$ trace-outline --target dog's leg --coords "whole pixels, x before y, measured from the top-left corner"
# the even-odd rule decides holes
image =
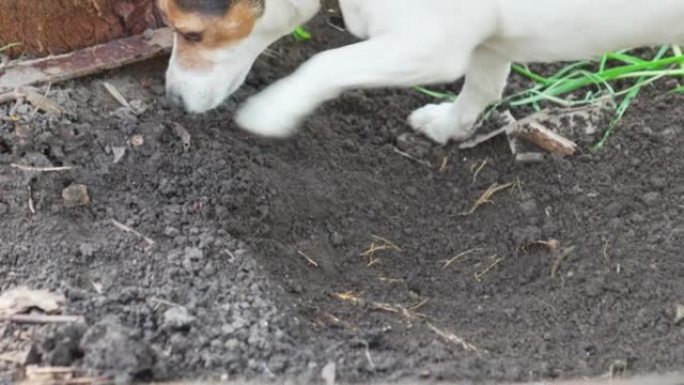
[[[237,112],[236,120],[239,126],[255,134],[272,137],[283,137],[291,133],[303,119],[325,101],[335,98],[344,91],[357,88],[391,87],[403,87],[429,83],[452,81],[463,75],[468,63],[467,57],[455,56],[445,59],[434,57],[441,51],[454,44],[442,37],[427,37],[419,36],[416,43],[416,35],[395,34],[377,38],[318,54],[290,76],[277,82],[252,98]]]
[[[454,103],[431,104],[416,110],[409,116],[409,124],[416,130],[424,134],[436,142],[444,144],[451,139],[458,140],[464,140],[473,134],[473,127],[480,115],[488,105],[499,100],[504,90],[507,78],[510,72],[511,62],[505,57],[485,47],[478,47],[473,53],[467,69],[464,87]]]

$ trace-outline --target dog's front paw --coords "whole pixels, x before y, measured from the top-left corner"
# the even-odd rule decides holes
[[[268,88],[262,92],[250,98],[236,113],[235,120],[239,127],[259,136],[282,138],[291,135],[310,111],[314,108],[307,102],[308,98],[298,89],[285,82],[280,82]]]
[[[423,134],[432,140],[440,144],[446,144],[451,138],[458,141],[467,139],[472,133],[470,127],[460,127],[459,120],[454,107],[454,103],[444,103],[442,104],[433,104],[427,105],[412,112],[408,120],[413,129]]]
[[[256,135],[267,137],[283,138],[289,135],[295,130],[298,123],[298,116],[290,112],[287,107],[268,95],[257,95],[248,100],[243,106],[238,109],[235,118],[237,125],[241,128]]]

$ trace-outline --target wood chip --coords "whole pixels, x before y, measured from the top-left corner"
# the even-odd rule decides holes
[[[56,116],[61,116],[64,112],[63,108],[53,101],[47,97],[35,91],[28,89],[21,89],[17,92],[21,95],[26,98],[27,101],[36,108],[48,114]]]
[[[126,147],[120,146],[114,146],[116,147],[111,147],[112,153],[114,158],[112,163],[116,164],[120,162],[123,158],[125,155],[126,151]]]
[[[502,119],[506,125],[487,134],[479,135],[467,141],[462,142],[458,147],[462,149],[471,149],[500,135],[506,134],[512,154],[519,155],[517,139],[523,139],[533,143],[540,148],[551,153],[563,155],[573,155],[577,149],[577,144],[546,127],[540,122],[549,117],[548,111],[543,111],[529,116],[519,121],[515,120],[508,110],[502,114]],[[523,162],[538,161],[539,156],[529,153],[521,156],[519,161]],[[567,113],[576,113],[575,109]]]
[[[91,201],[88,191],[87,186],[80,184],[73,184],[63,189],[62,193],[62,197],[67,207],[72,207],[89,205]]]
[[[569,156],[574,154],[577,149],[577,144],[574,142],[552,131],[540,123],[532,121],[527,124],[516,125],[516,128],[511,131],[510,135],[516,137],[525,139],[531,142],[550,153]]]
[[[540,153],[532,152],[524,152],[526,153],[521,153],[515,154],[515,161],[518,163],[524,163],[522,164],[531,163],[537,163],[542,162],[545,158],[544,154]]]
[[[6,291],[0,295],[0,317],[7,317],[27,312],[32,309],[38,309],[47,314],[55,314],[61,312],[67,299],[61,294],[56,294],[43,290],[32,290],[25,287],[17,287]]]
[[[175,136],[181,140],[185,152],[190,149],[191,141],[191,136],[187,130],[180,124],[172,121],[171,128]]]

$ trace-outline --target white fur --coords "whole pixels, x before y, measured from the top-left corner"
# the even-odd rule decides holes
[[[454,81],[465,75],[465,87],[455,103],[423,106],[409,116],[411,127],[441,144],[451,139],[461,140],[471,135],[473,125],[485,107],[501,97],[512,62],[544,62],[588,58],[611,50],[684,41],[684,0],[340,0],[349,31],[366,41],[318,54],[288,77],[275,83],[249,100],[237,113],[236,121],[244,129],[265,136],[286,136],[322,103],[349,89],[383,87],[402,87]],[[251,54],[290,32],[318,7],[318,0],[267,0],[265,14],[252,35],[240,44],[252,47]],[[246,70],[235,70],[230,63],[254,61],[237,51],[225,57],[223,74],[203,74],[204,83],[231,85],[229,93],[243,80]],[[181,83],[195,94],[204,87],[190,85],[195,79]],[[217,97],[209,103],[198,103],[200,110],[214,107]]]

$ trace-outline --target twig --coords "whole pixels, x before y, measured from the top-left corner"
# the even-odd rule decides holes
[[[438,328],[432,324],[428,322],[427,324],[430,329],[438,335],[449,342],[453,343],[462,347],[466,351],[471,351],[475,353],[478,357],[482,357],[482,354],[479,349],[475,346],[467,342],[462,338],[455,335],[455,334],[444,331]]]
[[[131,108],[131,106],[124,96],[121,93],[114,85],[106,81],[103,84],[104,87],[110,94],[122,107]]]
[[[309,264],[317,268],[320,267],[318,263],[313,259],[303,252],[299,250],[296,252],[307,260]]]
[[[85,323],[85,320],[83,316],[55,315],[33,314],[17,314],[9,316],[0,317],[0,321],[12,322],[16,323],[39,324],[70,323]]]
[[[31,213],[31,214],[35,215],[37,213],[36,212],[33,199],[32,196],[32,189],[31,185],[29,185],[27,186],[28,194],[28,202],[27,202],[29,210]]]
[[[371,238],[375,239],[375,240],[383,242],[388,245],[392,248],[399,252],[403,251],[402,250],[401,248],[391,241],[385,238],[375,235],[371,235]]]
[[[489,187],[483,194],[475,203],[473,207],[469,211],[459,214],[462,216],[467,216],[471,215],[481,206],[487,203],[491,203],[491,199],[494,194],[498,192],[510,188],[516,184],[512,182],[504,185],[499,185],[496,183]]]
[[[362,252],[361,256],[369,259],[367,266],[370,267],[376,264],[379,260],[378,258],[374,258],[376,252],[386,250],[394,250],[398,252],[402,252],[402,249],[394,243],[384,238],[374,235],[370,237],[376,241],[372,242],[368,249]],[[379,244],[375,242],[382,242]]]
[[[439,170],[440,173],[445,171],[448,165],[449,161],[449,156],[445,156],[443,159],[440,167]]]
[[[475,184],[476,180],[477,182],[477,177],[487,164],[489,160],[489,158],[485,158],[478,167],[474,170],[472,183]]]
[[[464,257],[475,252],[482,250],[481,248],[474,248],[463,252],[448,260],[447,259],[441,269],[443,270],[445,269],[455,262]]]
[[[13,163],[9,166],[23,171],[38,172],[56,172],[69,171],[75,168],[71,166],[51,167],[47,167],[27,166]]]
[[[609,241],[606,241],[602,250],[603,257],[604,261],[608,264],[610,263],[610,256],[608,255]]]
[[[556,278],[558,271],[559,270],[562,263],[576,248],[575,246],[571,246],[561,251],[563,252],[559,253],[552,267],[551,272],[551,278]]]
[[[185,308],[185,306],[172,302],[166,300],[160,299],[156,297],[151,297],[149,300],[152,302],[159,304],[165,305],[170,307],[181,308]]]
[[[493,263],[482,271],[478,273],[475,274],[474,277],[476,281],[481,282],[484,277],[493,269],[503,261],[505,260],[505,257],[500,257],[502,258],[497,258]],[[496,257],[496,255],[495,254],[492,258]]]
[[[518,125],[516,129],[511,132],[511,135],[515,137],[520,137],[530,141],[539,147],[551,153],[563,155],[573,155],[577,149],[577,144],[574,142],[550,130],[540,123],[535,121],[531,121],[527,124]]]
[[[111,219],[111,221],[114,226],[127,233],[131,233],[135,235],[144,240],[147,244],[151,246],[155,245],[155,241],[150,238],[131,228],[119,222],[114,219]]]
[[[432,164],[430,162],[423,160],[417,158],[407,153],[402,151],[395,147],[396,148],[393,148],[394,152],[401,156],[406,158],[423,165],[427,167],[432,168]]]

